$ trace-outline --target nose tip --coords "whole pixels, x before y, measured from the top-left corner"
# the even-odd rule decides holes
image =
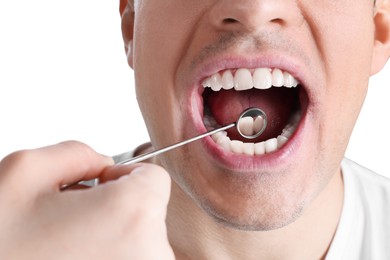
[[[215,3],[210,12],[210,19],[213,26],[219,30],[238,31],[256,31],[268,26],[278,26],[283,27],[297,19],[297,12],[292,8],[296,7],[295,1],[275,0],[220,0]]]

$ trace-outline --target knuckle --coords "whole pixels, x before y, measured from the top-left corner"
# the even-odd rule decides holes
[[[71,150],[75,152],[77,156],[86,157],[90,157],[94,154],[94,150],[89,146],[81,142],[72,140],[73,141],[67,141],[59,143],[58,145],[63,147],[63,148]]]
[[[93,149],[89,146],[81,142],[77,141],[66,141],[58,144],[59,147],[63,148],[62,151],[66,151],[65,154],[71,154],[73,159],[74,158],[81,162],[89,162],[94,161],[96,154]],[[91,165],[86,163],[82,163],[75,165],[76,169],[73,171],[77,171],[78,168],[81,171],[85,172],[89,171]]]
[[[4,158],[0,162],[0,178],[1,192],[0,196],[3,197],[4,193],[11,200],[13,199],[21,201],[21,197],[16,198],[13,196],[19,196],[16,194],[26,193],[26,190],[22,191],[23,187],[30,181],[26,177],[31,170],[32,166],[30,165],[34,164],[37,159],[35,153],[31,150],[21,150],[10,154]]]
[[[73,140],[67,140],[69,141],[64,141],[59,143],[59,145],[61,145],[71,147],[90,148],[89,147],[89,146],[79,141]]]
[[[31,150],[22,150],[11,153],[4,158],[2,160],[0,163],[0,171],[1,173],[10,172],[20,172],[29,167],[29,165],[36,160],[34,152]]]

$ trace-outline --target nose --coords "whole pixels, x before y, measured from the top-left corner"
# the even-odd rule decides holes
[[[209,15],[211,23],[217,30],[239,32],[237,31],[252,32],[262,30],[267,27],[285,27],[302,22],[302,17],[296,0],[217,0],[211,8]]]

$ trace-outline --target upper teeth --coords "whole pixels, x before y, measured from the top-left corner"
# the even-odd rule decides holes
[[[226,90],[234,88],[236,91],[245,90],[254,88],[259,89],[268,89],[272,87],[281,87],[283,86],[288,88],[295,87],[300,83],[292,75],[277,68],[272,69],[268,68],[259,68],[252,70],[241,68],[236,70],[233,77],[232,70],[225,70],[222,74],[218,73],[213,74],[212,76],[205,79],[202,84],[205,88],[210,87],[214,91],[218,91],[222,89],[226,89]]]

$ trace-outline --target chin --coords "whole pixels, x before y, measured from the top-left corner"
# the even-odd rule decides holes
[[[173,179],[181,191],[182,195],[186,196],[189,200],[204,212],[212,220],[228,228],[249,231],[265,231],[281,228],[294,222],[302,215],[307,207],[323,188],[324,181],[320,181],[318,175],[305,174],[301,171],[294,172],[289,169],[279,172],[245,172],[229,171],[216,167],[207,167],[208,163],[194,156],[189,160],[185,152],[182,156],[187,159],[179,160],[177,157],[174,161],[180,161],[182,164],[165,164]],[[174,165],[179,168],[169,168]],[[178,169],[193,169],[183,171]],[[300,175],[299,179],[293,178]],[[189,165],[199,165],[195,167]]]
[[[247,188],[240,193],[242,194],[227,196],[225,201],[218,201],[213,198],[209,198],[197,196],[196,200],[200,207],[215,221],[229,228],[247,231],[267,231],[281,228],[292,223],[302,215],[307,204],[306,199],[299,197],[291,197],[295,195],[281,193],[277,192],[261,191],[252,192],[249,194]]]

